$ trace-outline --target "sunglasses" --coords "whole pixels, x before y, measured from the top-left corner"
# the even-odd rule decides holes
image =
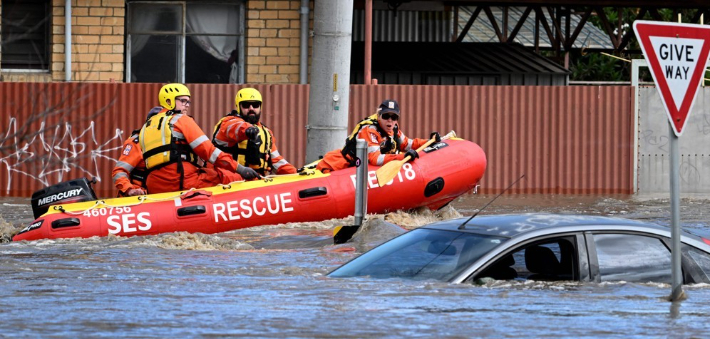
[[[182,104],[186,105],[191,104],[191,101],[189,99],[185,99],[184,98],[180,99],[176,99],[176,101],[180,101]]]
[[[240,106],[245,109],[250,107],[250,106],[254,108],[258,108],[262,105],[261,104],[260,102],[243,102],[239,104],[241,105]]]
[[[392,119],[390,120],[397,121],[398,119],[398,115],[391,113],[385,113],[381,115],[381,116],[383,120],[387,120]]]

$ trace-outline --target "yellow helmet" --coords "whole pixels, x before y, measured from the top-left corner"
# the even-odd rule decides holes
[[[237,112],[241,115],[241,110],[240,103],[243,101],[257,101],[262,103],[262,97],[259,91],[254,88],[244,88],[239,90],[235,97],[235,104]]]
[[[175,98],[179,96],[191,96],[190,92],[186,86],[182,84],[178,83],[171,83],[166,85],[165,85],[160,89],[159,96],[159,101],[162,107],[171,110],[175,108],[175,104],[176,102]],[[170,104],[166,101],[169,99],[170,100]]]

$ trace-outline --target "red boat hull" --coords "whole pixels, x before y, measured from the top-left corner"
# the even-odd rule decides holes
[[[272,180],[262,180],[181,192],[157,194],[141,197],[120,198],[52,206],[48,211],[13,237],[13,241],[114,235],[121,236],[150,235],[176,231],[209,233],[218,233],[242,228],[291,222],[321,221],[353,215],[355,200],[355,167],[326,174],[313,170],[309,175],[276,177]],[[453,139],[428,147],[415,162],[406,163],[392,182],[379,188],[375,176],[376,167],[369,167],[367,213],[383,213],[426,206],[435,210],[474,188],[484,174],[486,166],[485,153],[477,144],[460,139]]]

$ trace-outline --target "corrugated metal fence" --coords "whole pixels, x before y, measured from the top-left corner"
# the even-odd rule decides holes
[[[411,137],[427,137],[432,130],[443,132],[454,129],[461,136],[480,144],[488,155],[488,170],[481,183],[483,193],[497,193],[522,174],[527,176],[511,192],[574,194],[599,193],[631,193],[633,120],[631,87],[453,86],[351,85],[349,125],[372,113],[383,99],[392,98],[400,102],[402,110],[402,130]],[[141,125],[149,109],[158,102],[156,94],[161,84],[55,83],[0,83],[2,118],[0,124],[0,196],[28,196],[37,189],[76,177],[98,177],[101,181],[96,191],[101,197],[114,195],[110,174],[123,142],[133,129]],[[279,149],[286,159],[298,166],[303,165],[305,157],[308,93],[308,85],[255,85],[264,95],[264,122],[275,131]],[[192,93],[193,104],[190,113],[209,135],[217,121],[234,107],[233,96],[242,85],[188,85]]]
[[[353,85],[351,92],[351,110],[358,117],[370,113],[384,97],[398,99],[402,110],[402,128],[408,136],[427,137],[432,130],[443,132],[453,129],[460,136],[478,143],[488,155],[488,168],[481,183],[483,193],[499,192],[523,174],[527,176],[511,192],[529,193],[587,194],[592,193],[632,193],[633,87],[467,86],[375,86]],[[357,118],[351,115],[350,123],[351,127]]]

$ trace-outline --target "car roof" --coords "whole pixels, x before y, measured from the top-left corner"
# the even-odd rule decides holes
[[[462,232],[484,234],[511,238],[530,233],[544,230],[551,231],[555,229],[576,229],[582,226],[612,226],[622,229],[626,227],[635,230],[642,228],[668,232],[669,228],[646,222],[629,219],[591,215],[575,215],[531,213],[523,214],[485,215],[476,216],[467,223],[464,228],[458,229],[469,217],[465,217],[433,223],[423,227],[428,228],[450,230],[457,230]]]

